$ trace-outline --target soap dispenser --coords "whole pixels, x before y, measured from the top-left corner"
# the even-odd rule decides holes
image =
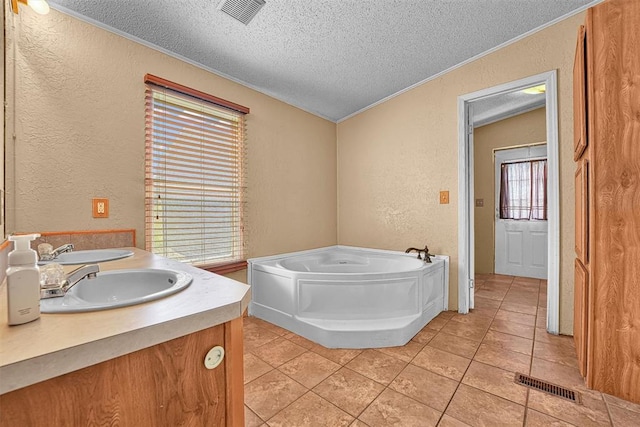
[[[38,233],[28,235],[11,235],[8,239],[14,242],[14,249],[8,254],[8,268],[6,272],[8,311],[8,325],[18,325],[38,319],[40,315],[40,274],[37,265],[37,254],[30,246],[30,242],[40,236]]]

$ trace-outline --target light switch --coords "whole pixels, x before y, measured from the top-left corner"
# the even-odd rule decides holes
[[[109,214],[109,200],[105,198],[94,198],[92,201],[92,210],[94,218],[108,218]]]
[[[449,202],[449,191],[440,191],[440,204],[448,204]]]

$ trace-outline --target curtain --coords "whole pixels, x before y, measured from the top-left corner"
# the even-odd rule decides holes
[[[501,164],[500,207],[500,219],[528,220],[547,220],[547,159]]]

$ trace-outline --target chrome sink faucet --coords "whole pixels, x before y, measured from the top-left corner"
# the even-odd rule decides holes
[[[60,254],[73,251],[75,245],[71,244],[65,244],[55,249],[48,253],[40,253],[40,259],[44,261],[49,261],[57,258]],[[49,245],[42,245],[50,248],[52,247]]]
[[[60,284],[54,287],[41,287],[41,299],[53,298],[58,297],[62,297],[74,286],[82,280],[95,278],[97,273],[99,272],[99,266],[96,264],[89,264],[80,267],[67,274],[65,280]]]

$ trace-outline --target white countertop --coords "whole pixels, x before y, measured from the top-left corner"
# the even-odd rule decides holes
[[[0,287],[0,395],[8,392],[51,378],[214,326],[242,316],[250,300],[249,286],[233,280],[135,248],[127,248],[135,252],[133,257],[99,264],[102,271],[131,268],[167,268],[187,272],[193,276],[193,283],[183,291],[171,296],[144,304],[108,310],[84,313],[52,314],[41,314],[40,319],[23,325],[9,326],[7,322],[7,307],[6,280]],[[67,266],[64,271],[70,271],[78,266]]]

